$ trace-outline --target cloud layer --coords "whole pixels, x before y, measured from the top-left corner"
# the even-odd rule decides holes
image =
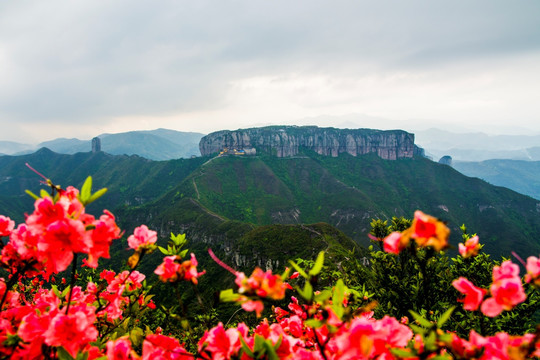
[[[62,136],[91,137],[99,133],[161,127],[203,132],[268,123],[292,123],[306,117],[322,119],[349,114],[363,114],[400,121],[404,126],[428,126],[424,119],[439,120],[464,126],[502,125],[506,123],[540,129],[536,94],[540,93],[540,29],[538,22],[540,3],[535,1],[512,2],[491,0],[439,2],[429,1],[252,1],[123,1],[107,2],[85,1],[70,2],[53,0],[48,2],[30,1],[5,2],[0,5],[0,117],[3,130],[0,140],[46,139]]]

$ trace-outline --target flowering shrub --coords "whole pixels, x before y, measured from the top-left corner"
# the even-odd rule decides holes
[[[204,272],[197,269],[198,263],[194,253],[187,260],[186,236],[172,234],[167,248],[157,246],[157,233],[141,224],[127,239],[132,254],[128,261],[128,270],[117,273],[106,269],[83,278],[84,272],[77,267],[81,264],[95,273],[100,258],[108,258],[111,243],[122,236],[112,213],[106,211],[98,218],[86,213],[86,206],[104,193],[104,189],[92,194],[90,177],[80,191],[70,186],[65,191],[49,182],[53,194],[42,193],[36,197],[34,211],[18,226],[7,217],[0,216],[0,236],[6,240],[2,245],[0,263],[5,275],[0,281],[0,353],[2,358],[97,359],[380,359],[520,359],[540,356],[540,326],[533,332],[510,335],[506,332],[484,333],[485,327],[475,325],[475,319],[501,317],[528,302],[533,308],[539,304],[534,299],[540,286],[540,261],[532,255],[524,265],[528,274],[521,280],[519,266],[507,260],[489,269],[489,284],[484,284],[479,272],[468,278],[466,269],[482,264],[478,237],[464,237],[465,243],[460,245],[460,258],[455,260],[456,273],[465,272],[450,283],[436,279],[443,273],[452,273],[439,253],[448,247],[449,228],[437,219],[418,211],[411,222],[394,220],[390,229],[380,222],[370,235],[388,252],[372,251],[370,266],[359,269],[356,277],[338,272],[332,284],[322,289],[317,288],[320,279],[325,278],[325,255],[322,251],[314,262],[291,262],[291,268],[280,275],[257,268],[248,276],[229,267],[208,250],[216,262],[235,276],[236,291],[229,289],[221,292],[221,300],[238,304],[246,311],[254,311],[259,319],[255,327],[240,323],[230,326],[220,323],[207,329],[194,346],[188,346],[180,339],[163,334],[160,326],[140,328],[137,322],[156,307],[145,275],[136,270],[145,255],[158,249],[164,256],[163,261],[154,271],[161,282],[168,284],[186,282],[195,286]],[[432,311],[434,285],[457,289],[452,293],[454,306]],[[418,275],[398,287],[394,271]],[[377,280],[379,286],[359,285],[361,271],[372,273],[366,282]],[[164,307],[160,311],[181,318],[182,331],[189,332],[190,327],[185,318]],[[272,316],[261,318],[265,305],[273,301]],[[71,267],[69,283],[55,279]],[[399,298],[410,308],[403,311]],[[394,288],[384,288],[386,279]],[[289,292],[291,302],[283,302]]]

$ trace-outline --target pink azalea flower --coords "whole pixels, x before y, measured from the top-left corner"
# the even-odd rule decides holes
[[[44,334],[46,344],[52,346],[63,346],[69,352],[72,357],[76,357],[78,351],[97,339],[98,332],[94,325],[95,316],[92,310],[85,306],[74,310],[67,315],[59,313],[51,319],[48,330]]]
[[[519,274],[520,270],[518,265],[513,263],[509,260],[505,260],[501,265],[502,266],[494,266],[493,271],[493,282],[496,282],[503,279],[508,278],[513,278],[518,277],[519,279]]]
[[[190,281],[195,284],[199,283],[198,282],[198,278],[202,275],[205,274],[205,271],[199,272],[197,270],[198,261],[193,253],[191,253],[191,259],[185,261],[181,264],[180,275],[182,275],[184,280],[189,281]]]
[[[438,251],[442,250],[448,247],[448,239],[450,232],[447,226],[436,218],[419,211],[415,211],[414,218],[410,230],[412,229],[411,238],[414,238],[418,246],[423,247],[431,246],[433,248]]]
[[[142,247],[146,247],[150,245],[155,244],[157,240],[157,231],[149,230],[146,225],[142,225],[134,229],[134,234],[128,237],[128,244],[130,248],[136,250]]]
[[[490,288],[492,297],[486,300],[482,305],[481,310],[486,316],[493,317],[499,315],[504,310],[510,310],[515,306],[526,300],[526,295],[522,286],[521,279],[517,277],[513,278],[505,278],[492,284]]]
[[[8,217],[6,217],[2,215],[0,215],[0,237],[5,236],[9,236],[13,230],[15,225],[15,222]]]
[[[107,359],[112,360],[127,360],[135,358],[131,356],[133,351],[131,347],[131,343],[127,337],[123,337],[116,340],[107,342]]]
[[[152,360],[156,359],[169,360],[181,360],[194,359],[194,356],[188,352],[185,348],[180,345],[178,340],[167,336],[151,334],[146,337],[143,343],[142,360]]]
[[[383,241],[383,247],[385,252],[389,253],[398,254],[406,247],[402,245],[402,234],[399,232],[393,232],[387,236]]]
[[[472,311],[477,310],[481,303],[487,291],[483,289],[477,287],[471,282],[467,278],[461,277],[452,282],[452,285],[460,292],[465,295],[465,299],[457,300],[464,303],[464,309]]]
[[[91,241],[90,248],[88,252],[88,267],[96,268],[98,264],[98,259],[101,257],[106,258],[110,258],[109,249],[113,240],[117,239],[121,236],[121,232],[116,223],[115,222],[115,218],[113,214],[106,210],[105,210],[103,215],[97,220],[92,221],[93,230],[91,232]]]
[[[137,271],[130,272],[126,270],[116,276],[109,284],[106,291],[113,292],[117,292],[120,287],[125,287],[125,289],[129,291],[133,291],[142,287],[142,283],[146,277],[145,275]]]
[[[173,255],[174,256],[167,256],[163,258],[163,263],[158,266],[154,272],[155,274],[159,275],[160,280],[165,282],[169,281],[170,282],[175,282],[178,277],[177,273],[180,268],[180,264],[176,262],[177,256]]]
[[[210,353],[213,360],[220,360],[229,359],[236,355],[241,347],[240,337],[241,335],[238,329],[232,328],[225,330],[221,321],[218,325],[206,332],[199,342],[199,351],[203,351]]]
[[[465,244],[461,243],[458,244],[459,252],[462,257],[467,258],[472,257],[477,255],[480,249],[479,239],[478,236],[475,236],[470,238],[465,241]]]
[[[250,312],[255,311],[258,318],[259,317],[260,317],[262,312],[264,309],[264,305],[262,301],[260,300],[250,300],[247,298],[242,296],[240,299],[243,299],[241,303],[241,307],[246,311]]]
[[[235,282],[239,287],[238,292],[242,294],[251,295],[256,295],[260,297],[265,297],[277,300],[284,299],[286,287],[287,288],[280,275],[273,275],[271,269],[265,272],[261,269],[257,267],[248,279],[244,273],[238,272]]]
[[[528,283],[532,282],[538,286],[540,286],[540,258],[538,258],[534,256],[530,256],[527,260],[526,266],[527,272],[525,276],[525,281]]]

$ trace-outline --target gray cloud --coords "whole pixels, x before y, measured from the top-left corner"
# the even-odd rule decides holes
[[[461,64],[465,72],[475,73],[479,61],[487,69],[493,61],[507,58],[511,67],[513,58],[526,55],[537,56],[540,52],[539,1],[523,1],[518,4],[506,1],[486,0],[473,2],[462,0],[448,2],[422,1],[284,1],[118,1],[112,2],[84,1],[70,2],[54,0],[46,2],[30,1],[4,2],[0,5],[0,84],[0,117],[3,121],[23,123],[46,122],[96,123],[104,126],[115,117],[163,115],[201,111],[216,111],[227,107],[232,83],[252,77],[277,77],[295,74],[342,78],[390,77],[399,72],[431,71],[441,75],[450,66]]]

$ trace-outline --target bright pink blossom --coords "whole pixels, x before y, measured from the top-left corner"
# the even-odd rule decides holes
[[[168,282],[166,281],[172,282],[176,281],[178,277],[177,273],[180,268],[180,264],[176,262],[177,256],[173,255],[174,256],[167,256],[163,258],[163,263],[158,266],[154,272],[157,276],[158,275],[161,281]]]
[[[131,343],[127,337],[123,337],[116,340],[107,342],[107,360],[126,360],[133,359],[132,353],[133,351],[131,347]]]
[[[486,299],[482,305],[481,310],[486,316],[493,317],[497,316],[504,310],[510,310],[515,306],[526,300],[526,295],[522,286],[521,279],[517,277],[513,278],[505,278],[496,282],[491,285],[490,290],[493,297]]]
[[[477,287],[471,282],[467,278],[461,277],[452,282],[452,285],[460,292],[465,295],[465,298],[461,300],[457,300],[464,303],[464,309],[472,311],[477,310],[481,303],[487,291],[483,289]]]
[[[527,272],[525,276],[525,280],[528,284],[532,281],[535,285],[540,286],[540,258],[538,258],[534,256],[530,256],[527,260],[526,266]]]
[[[91,239],[90,248],[88,252],[88,266],[96,269],[98,260],[101,257],[106,258],[110,258],[109,249],[113,240],[120,238],[121,232],[116,223],[114,215],[105,209],[99,220],[95,220],[90,224],[93,228],[90,235]]]
[[[185,260],[187,261],[182,262],[181,267],[179,270],[179,274],[182,276],[183,280],[190,281],[195,284],[199,283],[198,282],[198,278],[205,273],[205,271],[199,272],[197,270],[198,262],[194,254],[192,252],[190,260]]]
[[[510,278],[519,278],[519,274],[520,270],[518,265],[513,263],[509,260],[501,262],[503,263],[499,266],[494,266],[493,271],[493,283],[503,279]]]
[[[258,318],[259,317],[260,317],[262,312],[264,309],[264,305],[262,301],[260,300],[252,300],[244,296],[241,296],[238,301],[241,303],[241,307],[246,311],[250,312],[255,311]]]
[[[133,235],[128,236],[128,244],[130,248],[136,250],[142,247],[146,247],[156,243],[157,239],[157,232],[149,229],[145,224],[135,228]]]
[[[501,266],[495,266],[493,269],[493,282],[490,288],[490,290],[492,297],[485,300],[480,310],[487,316],[494,317],[498,315],[504,310],[510,310],[515,306],[526,300],[526,297],[519,274],[519,266],[508,260],[502,263]]]
[[[399,232],[393,232],[383,239],[383,247],[385,252],[394,254],[398,254],[406,247],[403,243],[402,245],[402,234]]]
[[[14,228],[15,224],[15,222],[8,217],[2,216],[4,215],[0,215],[0,237],[5,236],[9,236]]]
[[[465,244],[461,243],[458,244],[459,252],[462,257],[467,258],[472,257],[477,255],[481,247],[478,236],[475,236],[470,238],[465,241]]]
[[[126,270],[117,275],[109,284],[106,291],[113,292],[117,292],[121,286],[125,286],[126,290],[133,291],[142,287],[142,283],[146,277],[145,275],[137,271],[130,272]]]
[[[48,330],[44,334],[46,344],[52,346],[63,346],[69,352],[72,357],[76,357],[78,351],[97,339],[98,332],[94,325],[95,320],[95,316],[93,312],[90,308],[85,306],[74,310],[67,315],[59,313],[51,319]]]
[[[426,214],[420,211],[416,211],[414,215],[413,221],[409,230],[411,238],[414,238],[418,246],[423,247],[431,247],[438,251],[442,250],[448,247],[448,239],[450,232],[448,228],[443,222],[432,216]]]
[[[211,354],[211,359],[216,360],[223,360],[232,358],[237,353],[241,346],[240,337],[242,335],[238,329],[233,328],[225,330],[221,321],[218,325],[206,332],[199,342],[199,350]]]
[[[162,335],[157,335],[148,335],[143,342],[142,360],[152,360],[156,359],[165,360],[181,360],[194,359],[193,355],[188,352],[184,347],[180,345],[178,340],[173,338]]]
[[[280,275],[274,275],[271,270],[264,271],[257,266],[249,278],[246,278],[245,274],[239,272],[235,281],[239,288],[238,292],[242,294],[251,295],[256,295],[260,297],[265,297],[277,300],[284,299],[286,287]]]

